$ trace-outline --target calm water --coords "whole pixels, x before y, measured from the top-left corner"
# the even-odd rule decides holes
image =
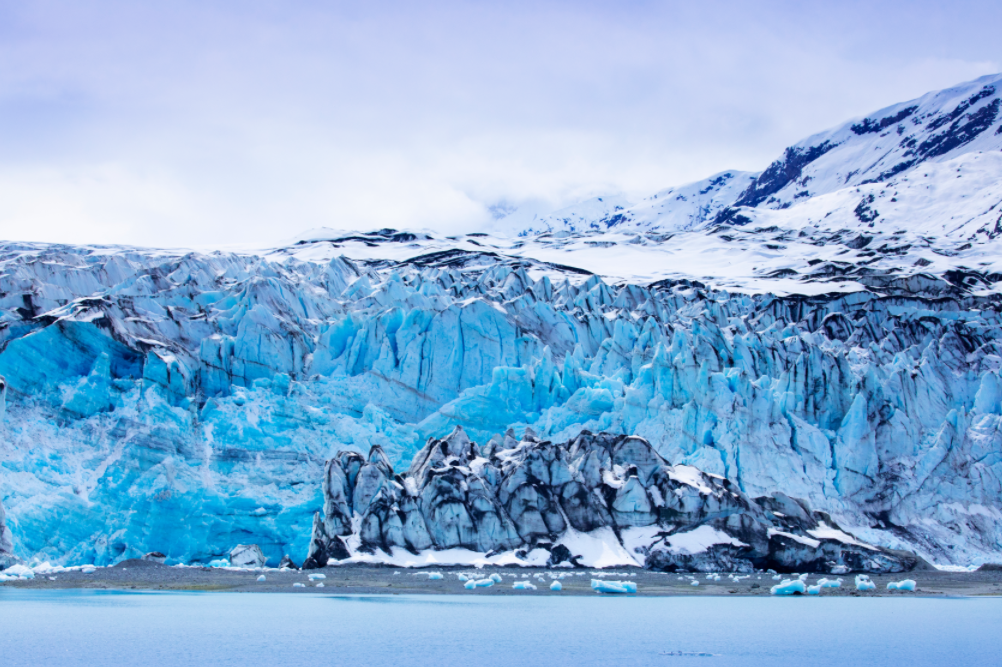
[[[18,665],[155,666],[230,665],[323,666],[498,665],[583,666],[590,665],[904,665],[911,666],[1001,665],[1002,599],[965,599],[885,598],[865,599],[683,598],[407,596],[369,596],[349,597],[288,594],[40,592],[0,590],[0,664],[11,667]],[[672,651],[715,654],[709,657],[662,655]]]

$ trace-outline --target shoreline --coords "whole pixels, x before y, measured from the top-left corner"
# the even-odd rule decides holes
[[[14,580],[0,583],[0,596],[3,590],[94,590],[152,592],[242,592],[353,595],[537,595],[598,595],[591,587],[592,579],[633,581],[637,584],[637,596],[651,597],[674,596],[770,596],[770,587],[794,576],[780,573],[778,581],[770,574],[735,575],[741,578],[735,581],[726,573],[718,573],[719,579],[708,579],[706,573],[663,573],[640,569],[612,568],[608,570],[493,567],[476,568],[449,566],[415,569],[362,565],[333,566],[315,570],[237,569],[168,566],[146,561],[131,560],[87,573],[77,570],[35,575],[34,579]],[[1002,596],[1002,571],[946,572],[934,569],[889,575],[869,575],[877,587],[872,591],[861,592],[855,589],[854,575],[809,574],[807,583],[813,585],[821,578],[842,579],[841,587],[824,589],[819,597],[925,597],[948,598]],[[495,574],[501,576],[501,583],[468,591],[459,577],[461,573],[481,580]],[[917,583],[917,591],[888,591],[887,582],[914,579]],[[537,588],[527,590],[512,589],[513,582],[527,580]],[[550,591],[552,581],[560,581],[562,591]],[[436,580],[428,578],[431,572],[440,572],[444,578]],[[694,577],[699,586],[691,585]],[[256,580],[263,575],[266,581]]]

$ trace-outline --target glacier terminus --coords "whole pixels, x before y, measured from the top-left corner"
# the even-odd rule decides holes
[[[181,250],[7,242],[0,244],[0,369],[3,403],[0,431],[0,568],[19,561],[104,565],[156,551],[169,563],[211,563],[239,545],[258,545],[266,561],[417,560],[428,550],[462,550],[472,557],[594,565],[589,545],[601,540],[618,555],[614,564],[701,570],[815,566],[815,571],[904,571],[923,559],[937,565],[970,566],[999,559],[1002,538],[1002,78],[998,74],[890,107],[793,145],[761,173],[727,172],[644,199],[603,198],[545,216],[509,214],[492,228],[452,237],[425,231],[312,231],[278,247],[254,250]]]

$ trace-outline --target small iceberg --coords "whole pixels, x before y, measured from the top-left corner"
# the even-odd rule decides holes
[[[428,573],[429,580],[440,580],[444,579],[444,577],[442,573],[438,572],[430,572],[432,573]]]
[[[807,586],[807,591],[806,591],[808,595],[820,595],[823,586],[817,585]]]
[[[258,582],[265,582],[266,580],[266,576],[262,574],[263,575],[259,575],[256,580]]]
[[[693,579],[691,582],[691,585],[694,586],[698,586],[700,585],[698,580]]]
[[[842,581],[841,579],[831,579],[823,578],[818,581],[818,585],[823,588],[837,588],[841,587]]]
[[[293,587],[301,588],[305,588],[305,584],[300,582],[295,582],[294,584],[293,582]]]
[[[458,574],[458,577],[457,577],[460,582],[465,582],[469,581],[469,578],[464,574]]]
[[[791,580],[783,580],[781,583],[771,587],[770,591],[772,595],[787,595],[802,594],[806,593],[807,588],[803,581],[799,579],[795,579]]]
[[[308,575],[309,580],[312,581],[321,580],[325,580],[326,578],[327,577],[323,574],[318,573],[314,573]]]
[[[524,580],[516,581],[513,585],[513,589],[518,590],[536,590],[537,587],[528,581]]]
[[[208,567],[213,568],[221,568],[230,567],[230,561],[227,559],[214,559],[208,563]]]
[[[916,590],[916,581],[909,579],[898,582],[889,582],[887,585],[887,590],[912,591],[912,592]]]
[[[562,584],[558,581],[553,581],[553,582],[550,586],[550,590],[553,591],[561,591],[562,589]]]
[[[496,573],[492,573],[489,578],[496,583],[501,583],[502,579],[500,575]]]
[[[633,594],[637,592],[637,587],[634,582],[618,581],[607,581],[596,579],[591,579],[591,585],[592,589],[599,593],[626,594]]]
[[[472,590],[476,588],[476,582],[472,580],[468,580],[464,585],[464,588],[468,590]]]
[[[10,576],[15,576],[21,579],[34,579],[35,575],[34,571],[22,564],[18,563],[8,568],[4,571],[5,575]]]
[[[876,584],[870,580],[869,576],[861,574],[855,577],[855,584],[858,591],[868,591],[876,589]]]

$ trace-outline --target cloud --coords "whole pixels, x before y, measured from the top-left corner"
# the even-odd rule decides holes
[[[0,4],[0,168],[0,237],[32,240],[177,245],[274,242],[306,227],[430,227],[450,231],[484,226],[496,203],[557,207],[597,194],[623,191],[635,197],[728,168],[761,169],[787,145],[815,132],[883,106],[1000,69],[992,30],[1002,11],[991,3],[961,3],[948,13],[934,3],[638,2],[616,3],[453,3],[201,2],[141,3],[83,1]]]

